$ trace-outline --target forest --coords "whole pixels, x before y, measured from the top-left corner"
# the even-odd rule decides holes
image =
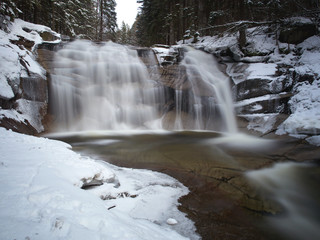
[[[150,45],[160,40],[161,43],[173,44],[177,41],[195,34],[205,36],[211,35],[225,31],[236,31],[245,29],[249,25],[267,24],[279,22],[282,18],[302,16],[309,17],[315,21],[319,21],[319,1],[315,0],[227,0],[223,1],[211,0],[141,0],[142,5],[140,14],[138,18],[137,29],[140,36],[145,36],[139,39],[141,45]]]
[[[115,0],[33,0],[4,0],[1,5],[0,14],[8,16],[12,19],[18,17],[26,21],[47,26],[59,33],[74,38],[81,38],[101,41],[104,40],[111,40],[115,41],[116,28],[117,28],[115,8],[116,4]]]
[[[171,45],[182,39],[187,39],[197,35],[205,36],[227,32],[237,32],[244,33],[246,28],[252,26],[273,24],[278,23],[280,28],[282,18],[305,16],[319,23],[319,0],[227,0],[223,1],[213,0],[137,0],[141,5],[136,21],[132,27],[124,23],[117,27],[115,7],[116,0],[32,0],[28,1],[22,0],[4,0],[1,5],[0,14],[12,17],[17,17],[30,22],[45,25],[60,33],[68,36],[101,41],[111,40],[119,43],[144,46],[150,46],[156,43],[167,44]]]

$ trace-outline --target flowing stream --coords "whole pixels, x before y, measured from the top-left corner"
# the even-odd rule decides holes
[[[299,161],[314,161],[320,158],[320,150],[298,140],[286,139],[279,141],[257,138],[238,133],[228,78],[219,69],[218,63],[211,55],[195,50],[188,50],[180,64],[185,69],[187,89],[177,86],[173,90],[172,102],[168,101],[167,88],[162,85],[159,79],[152,79],[158,73],[149,74],[147,67],[139,58],[136,50],[112,43],[95,44],[87,41],[75,41],[57,52],[51,89],[53,113],[55,118],[55,133],[49,136],[70,143],[75,151],[125,167],[146,168],[166,173],[176,178],[188,187],[192,193],[180,200],[182,209],[194,222],[203,239],[262,239],[319,239],[320,219],[320,199],[318,191],[320,176],[319,165],[303,165],[296,163],[274,164],[278,162]],[[169,105],[175,115],[172,119],[173,131],[168,131],[164,128],[165,108],[161,105]],[[192,124],[185,125],[185,119],[191,120]],[[211,127],[217,121],[219,128]]]

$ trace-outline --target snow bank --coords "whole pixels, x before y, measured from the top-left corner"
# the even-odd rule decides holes
[[[170,51],[170,48],[160,47],[154,47],[152,48],[155,53],[159,64],[162,64],[160,63],[164,62],[164,58],[169,55]]]
[[[253,63],[251,64],[250,64],[246,71],[250,72],[249,73],[247,80],[260,78],[263,79],[267,79],[274,80],[277,69],[277,64],[269,63]]]
[[[60,42],[61,36],[61,35],[55,32],[48,27],[47,27],[43,25],[35,24],[24,21],[20,19],[15,19],[12,25],[10,26],[9,27],[10,31],[9,35],[9,39],[14,40],[19,40],[19,36],[20,36],[30,41],[34,42],[32,49],[33,52],[37,46],[38,45],[44,42],[45,42],[41,36],[41,34],[47,32],[56,37],[56,41],[55,39],[54,42]]]
[[[199,238],[194,232],[194,226],[184,215],[177,210],[177,199],[181,196],[187,194],[188,190],[176,180],[166,175],[149,171],[120,168],[104,163],[99,163],[91,159],[82,157],[69,149],[69,145],[61,142],[19,134],[0,128],[0,192],[1,196],[0,205],[0,239],[11,239],[107,239],[189,239],[177,233],[175,229],[179,230],[191,239]],[[87,190],[81,189],[84,183],[93,180],[101,182],[101,186]],[[172,218],[178,222],[174,225],[170,225],[165,222]]]
[[[19,55],[17,51],[17,48],[13,47],[16,46],[7,45],[7,43],[3,41],[3,37],[4,37],[3,33],[0,29],[0,98],[7,100],[11,99],[14,97],[14,93],[12,87],[9,85],[8,80],[12,82],[14,85],[18,86],[20,79],[19,80],[20,76],[21,67],[19,63]]]
[[[245,115],[239,115],[242,117],[246,119],[249,123],[247,127],[250,130],[252,130],[260,132],[264,134],[274,129],[274,126],[277,120],[277,115],[279,114],[247,114]]]
[[[320,134],[320,80],[316,80],[312,84],[305,82],[297,84],[295,88],[295,94],[289,102],[292,113],[289,117],[279,128],[278,133],[280,134],[284,133],[295,134],[306,134],[311,135],[316,134]]]

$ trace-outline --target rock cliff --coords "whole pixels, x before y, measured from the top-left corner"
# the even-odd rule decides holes
[[[0,44],[0,64],[1,75],[0,83],[1,87],[0,94],[0,126],[19,132],[31,134],[37,134],[44,131],[43,121],[47,113],[48,105],[48,75],[46,70],[37,62],[38,58],[42,59],[44,55],[39,50],[39,55],[37,55],[37,50],[40,44],[45,43],[56,43],[60,42],[60,35],[54,32],[47,27],[40,25],[33,24],[17,19],[14,22],[10,23],[6,30],[0,30],[1,39]]]

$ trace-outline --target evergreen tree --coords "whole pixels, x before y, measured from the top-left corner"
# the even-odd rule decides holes
[[[117,25],[116,20],[117,22],[116,14],[115,10],[116,4],[115,0],[98,0],[97,3],[97,7],[99,15],[99,24],[97,27],[98,39],[101,40],[115,40],[116,31]]]
[[[99,39],[103,40],[110,39],[114,40],[115,38],[116,23],[115,0],[27,0],[2,0],[0,7],[0,14],[3,16],[18,17],[22,19],[33,23],[42,24],[50,27],[57,32],[73,37],[77,36],[77,37],[93,39]]]
[[[128,44],[129,42],[129,38],[130,26],[123,21],[121,27],[117,32],[117,42],[123,44]]]
[[[202,35],[210,35],[217,31],[226,31],[228,30],[239,31],[245,44],[245,37],[243,29],[244,25],[240,25],[236,22],[244,21],[259,22],[266,22],[270,21],[275,22],[283,18],[298,16],[306,16],[316,20],[314,21],[320,21],[319,0],[226,0],[222,1],[216,0],[138,0],[142,5],[140,15],[138,19],[137,28],[139,44],[148,46],[157,43],[173,44],[178,40],[182,39],[187,31],[190,36],[194,36],[199,30]]]
[[[16,5],[15,1],[11,0],[3,0],[0,4],[0,13],[1,15],[10,17],[12,19],[16,16],[19,11]]]

